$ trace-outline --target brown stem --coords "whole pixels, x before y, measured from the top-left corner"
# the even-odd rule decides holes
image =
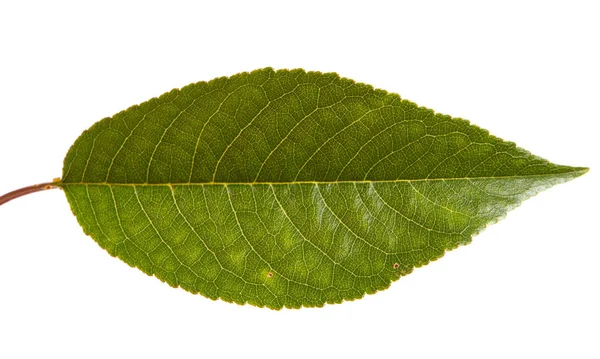
[[[0,196],[0,205],[1,205],[14,199],[31,193],[42,191],[54,188],[60,188],[53,182],[49,182],[47,183],[43,183],[30,186],[19,189],[8,193],[4,195]]]

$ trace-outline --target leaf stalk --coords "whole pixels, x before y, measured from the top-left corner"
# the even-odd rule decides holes
[[[55,182],[45,182],[47,183],[42,183],[18,189],[0,196],[0,206],[12,200],[28,194],[36,192],[43,191],[55,188],[59,188]]]

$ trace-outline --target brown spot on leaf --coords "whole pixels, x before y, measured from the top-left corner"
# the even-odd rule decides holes
[[[394,269],[398,269],[399,268],[399,264],[398,263],[394,263],[393,267]]]
[[[268,272],[267,276],[270,278],[274,277],[273,276],[273,273],[272,272]]]

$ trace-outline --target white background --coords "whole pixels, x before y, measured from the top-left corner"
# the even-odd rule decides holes
[[[79,134],[98,120],[171,89],[195,82],[267,66],[331,71],[393,92],[436,111],[464,118],[555,163],[592,167],[587,175],[551,189],[530,200],[475,238],[471,245],[460,248],[395,283],[387,290],[353,302],[316,309],[274,311],[210,300],[174,289],[110,256],[81,231],[62,192],[55,190],[23,197],[0,207],[0,358],[187,357],[269,357],[544,358],[600,358],[600,256],[598,170],[600,94],[599,14],[592,1],[499,2],[494,6],[480,2],[342,2],[308,1],[296,2],[226,1],[201,4],[170,2],[113,3],[1,1],[0,6],[0,193],[60,176],[63,157]]]

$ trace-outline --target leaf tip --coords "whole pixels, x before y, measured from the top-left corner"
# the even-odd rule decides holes
[[[585,174],[591,170],[587,167],[580,167],[578,171],[580,176]]]
[[[581,176],[589,172],[589,168],[587,167],[571,167],[569,172],[568,172],[570,175],[570,179],[573,179]]]

